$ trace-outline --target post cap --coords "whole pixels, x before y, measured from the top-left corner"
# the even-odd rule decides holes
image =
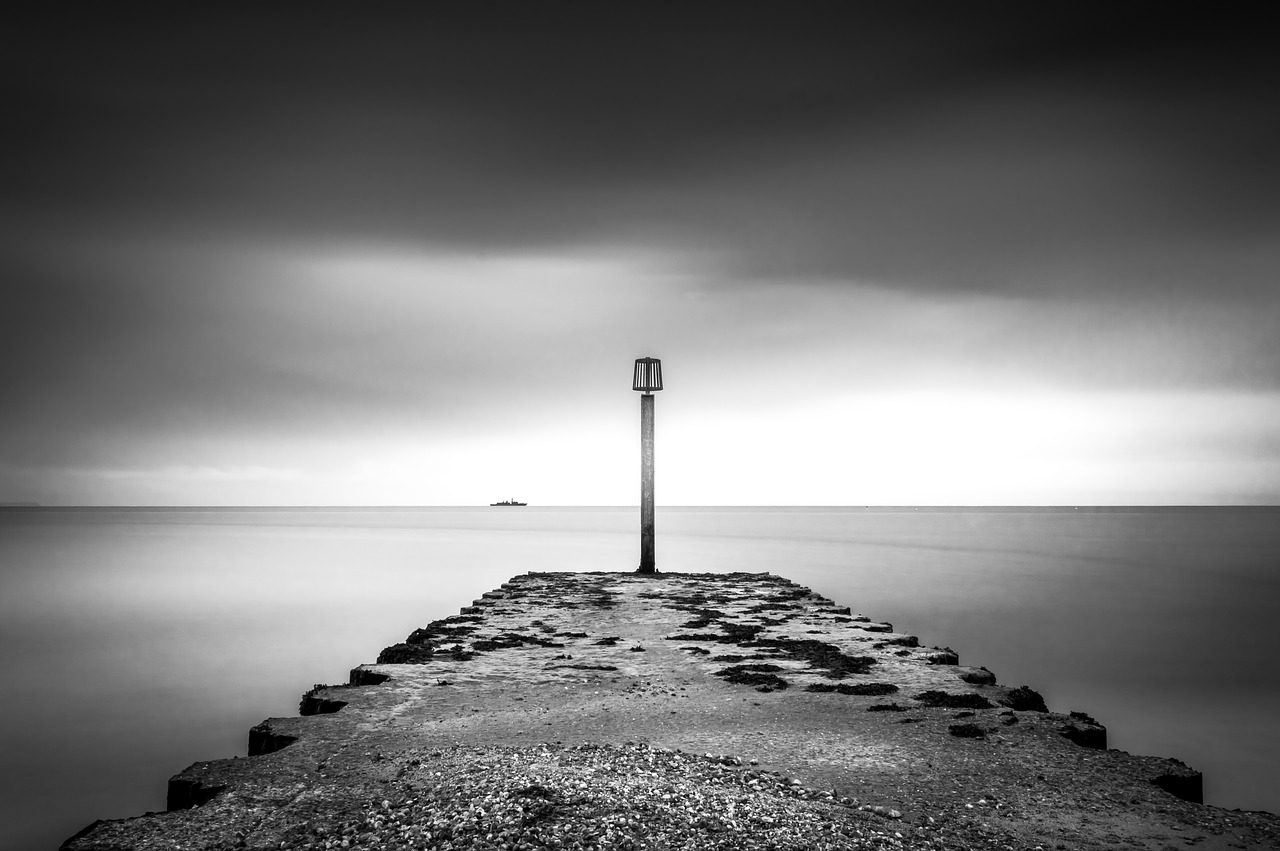
[[[663,390],[662,383],[661,363],[660,359],[648,357],[636,359],[635,363],[633,383],[633,390],[648,393]]]

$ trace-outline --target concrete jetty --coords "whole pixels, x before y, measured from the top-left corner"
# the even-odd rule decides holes
[[[349,684],[316,687],[303,696],[298,717],[268,719],[249,732],[249,756],[194,764],[169,780],[168,812],[91,825],[62,846],[69,851],[177,848],[812,848],[1211,849],[1280,847],[1280,819],[1273,814],[1232,811],[1202,805],[1200,774],[1179,762],[1106,749],[1106,729],[1084,713],[1051,713],[1033,688],[1002,683],[986,668],[965,666],[952,649],[933,647],[779,576],[760,574],[535,573],[516,577],[448,618],[430,623],[351,671]]]

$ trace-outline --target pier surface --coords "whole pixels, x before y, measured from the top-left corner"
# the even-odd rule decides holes
[[[796,848],[1224,849],[1280,847],[1280,817],[1201,805],[1199,773],[1178,762],[1106,749],[1106,730],[1086,715],[1050,713],[1033,689],[1003,685],[985,668],[962,666],[951,649],[922,647],[916,639],[771,574],[692,574],[544,573],[518,576],[450,618],[428,624],[352,672],[349,685],[317,687],[302,698],[299,717],[269,719],[250,731],[249,757],[196,763],[169,780],[169,812],[94,824],[63,845],[69,851],[177,848]]]

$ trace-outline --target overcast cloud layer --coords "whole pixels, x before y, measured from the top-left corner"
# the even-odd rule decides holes
[[[0,175],[0,269],[6,296],[0,348],[0,500],[58,503],[475,503],[511,494],[569,505],[635,501],[635,399],[627,383],[633,357],[662,356],[669,383],[660,400],[660,501],[671,503],[1117,503],[1276,502],[1280,495],[1280,129],[1275,51],[1257,21],[1184,15],[1164,6],[987,5],[708,4],[685,6],[477,3],[420,7],[95,6],[46,8],[0,34],[0,85],[6,107]]]

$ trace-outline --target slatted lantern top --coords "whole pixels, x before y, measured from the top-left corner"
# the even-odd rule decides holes
[[[661,361],[656,358],[645,357],[636,359],[635,364],[633,383],[633,390],[648,393],[662,390]]]

